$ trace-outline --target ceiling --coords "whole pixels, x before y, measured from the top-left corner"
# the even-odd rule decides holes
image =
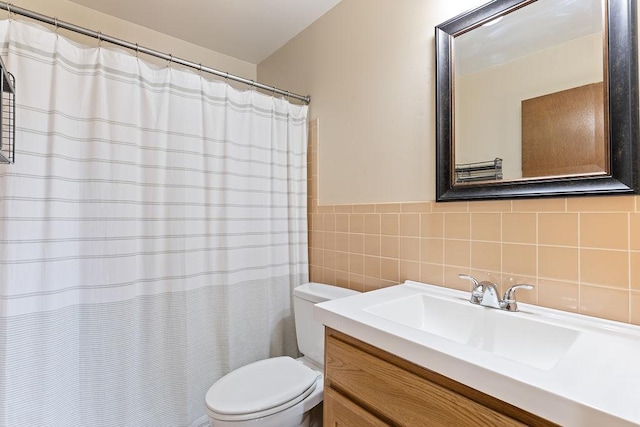
[[[113,16],[254,64],[260,63],[342,0],[153,0],[69,0],[73,2]]]

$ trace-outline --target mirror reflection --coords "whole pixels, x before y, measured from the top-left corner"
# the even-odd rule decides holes
[[[508,181],[562,176],[609,175],[609,157],[606,64],[605,4],[603,0],[538,0],[456,36],[453,41],[454,87],[453,99],[454,125],[452,182],[459,185],[481,181]]]

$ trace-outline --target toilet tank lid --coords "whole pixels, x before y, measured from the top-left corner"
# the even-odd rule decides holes
[[[359,292],[354,290],[344,288],[320,283],[310,282],[294,288],[293,295],[311,302],[316,303],[327,301],[352,295],[359,294]]]

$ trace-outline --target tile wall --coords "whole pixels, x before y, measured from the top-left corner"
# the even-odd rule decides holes
[[[534,291],[519,291],[519,301],[640,325],[640,196],[626,196],[439,203],[432,202],[338,205],[317,205],[318,120],[310,122],[308,161],[309,179],[308,183],[309,253],[311,280],[366,291],[388,286],[409,279],[464,290],[470,290],[469,283],[456,277],[461,272],[498,283],[501,289],[516,283],[528,283],[536,286]]]

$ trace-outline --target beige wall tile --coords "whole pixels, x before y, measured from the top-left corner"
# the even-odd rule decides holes
[[[429,214],[421,214],[421,237],[441,238],[444,237],[444,213],[433,213]]]
[[[365,290],[365,277],[362,275],[351,273],[349,275],[349,288],[360,292],[364,292]]]
[[[468,204],[469,212],[511,212],[511,200],[491,200],[489,201],[470,201]]]
[[[347,233],[342,233],[338,232],[340,233],[335,233],[335,251],[349,252],[349,234]]]
[[[471,244],[471,268],[475,269],[492,271],[496,272],[501,270],[501,243],[475,242],[474,240]]]
[[[580,213],[580,247],[628,250],[628,238],[629,234],[628,217],[628,213]]]
[[[320,231],[311,231],[309,235],[309,240],[308,244],[310,248],[323,248],[324,246],[324,232]]]
[[[345,288],[349,288],[349,273],[345,271],[336,271],[335,284],[338,286]]]
[[[345,232],[345,233],[349,232],[349,214],[336,214],[335,217],[335,231],[340,232]]]
[[[640,252],[632,251],[630,254],[630,286],[632,290],[640,291]]]
[[[633,196],[608,196],[604,197],[585,197],[571,198],[567,199],[567,211],[588,212],[630,212],[634,210],[634,200]]]
[[[640,250],[640,214],[636,213],[630,215],[630,250]]]
[[[336,270],[346,272],[350,271],[349,270],[349,254],[345,252],[336,252]]]
[[[400,214],[399,221],[399,235],[402,236],[420,237],[420,214],[416,213],[404,213]]]
[[[400,260],[399,263],[399,281],[403,282],[407,280],[420,281],[420,263],[412,261]]]
[[[421,249],[420,247],[421,261],[424,262],[434,264],[443,264],[444,260],[444,240],[442,239],[423,238],[421,241]]]
[[[578,248],[553,247],[547,246],[538,246],[538,275],[539,279],[543,278],[571,282],[578,282]]]
[[[374,213],[375,211],[375,204],[357,204],[353,205],[353,213]]]
[[[630,300],[628,291],[603,288],[585,285],[581,285],[580,290],[580,312],[584,314],[614,320],[625,322],[629,322],[629,310]]]
[[[320,213],[334,213],[334,206],[332,205],[318,205],[317,207],[317,211]]]
[[[442,286],[444,283],[444,266],[440,263],[435,264],[427,263],[421,263],[420,268],[420,281],[424,283]]]
[[[351,214],[349,217],[349,232],[354,233],[363,233],[364,231],[364,215],[362,214]]]
[[[388,203],[386,204],[376,204],[375,206],[376,212],[381,213],[399,213],[402,211],[402,207],[400,203]]]
[[[381,276],[381,262],[380,257],[369,256],[365,256],[364,263],[364,275],[369,277],[380,278]]]
[[[322,267],[324,266],[324,256],[323,258],[324,253],[323,249],[317,248],[310,248],[309,251],[309,262],[314,265],[316,265]]]
[[[446,213],[444,217],[444,234],[446,239],[470,239],[470,214],[466,213]]]
[[[433,203],[431,202],[415,202],[411,203],[403,203],[400,210],[404,213],[426,213],[431,212]]]
[[[397,259],[387,258],[381,258],[381,279],[390,281],[398,283],[399,279],[399,262]]]
[[[579,233],[579,216],[575,213],[540,213],[538,216],[538,244],[543,245],[553,245],[577,247],[579,241],[578,231]]]
[[[381,239],[380,235],[364,235],[364,255],[379,256],[381,255]]]
[[[322,283],[330,285],[334,285],[336,280],[336,271],[332,269],[324,268],[323,271],[323,276]]]
[[[445,265],[463,267],[468,269],[470,264],[470,241],[454,240],[444,240],[444,247],[445,245],[444,257]]]
[[[501,234],[501,214],[497,213],[472,213],[471,216],[470,234],[472,240],[500,242],[502,237]]]
[[[364,214],[364,233],[369,234],[381,234],[381,214]]]
[[[580,281],[581,285],[587,284],[608,286],[625,289],[629,289],[629,254],[625,251],[616,251],[585,249],[580,249]]]
[[[420,261],[420,239],[412,237],[399,237],[399,259],[401,260]]]
[[[399,254],[399,238],[392,236],[381,236],[381,256],[385,257],[394,258],[398,258]]]
[[[506,213],[502,215],[502,242],[516,243],[535,244],[537,243],[537,215],[533,213]]]
[[[335,251],[329,250],[324,250],[323,253],[323,266],[326,268],[335,270],[336,268],[336,255]]]
[[[357,254],[349,254],[349,273],[353,274],[364,275],[364,256]]]
[[[374,290],[380,289],[381,287],[381,279],[379,278],[372,278],[374,277],[365,276],[364,279],[364,292],[368,292]]]
[[[532,245],[511,244],[503,243],[502,246],[502,269],[503,273],[530,276],[536,276],[536,246]]]
[[[336,223],[336,218],[335,214],[323,214],[322,217],[323,218],[322,225],[320,225],[318,229],[320,230],[327,231],[335,231]]]
[[[335,205],[334,208],[334,212],[336,213],[349,214],[353,212],[353,205],[349,204],[345,204],[347,205]]]
[[[311,265],[313,266],[310,266],[310,281],[320,283],[324,283],[324,279],[323,268],[319,266],[315,265]]]
[[[381,235],[388,235],[397,236],[399,232],[399,214],[381,214]]]
[[[364,254],[364,235],[360,234],[349,234],[349,252],[353,254]]]
[[[432,212],[468,212],[468,202],[435,202],[432,208]]]
[[[566,199],[560,198],[545,198],[541,199],[534,199],[512,200],[512,212],[566,212]]]
[[[630,295],[630,322],[637,325],[640,325],[640,292],[634,292],[632,291]]]
[[[334,232],[323,232],[323,245],[324,249],[335,250],[336,248],[336,233]]]
[[[323,229],[323,214],[309,213],[308,216],[308,226],[309,230],[314,230],[318,231]]]
[[[538,303],[543,306],[556,309],[572,312],[578,312],[579,308],[579,284],[575,282],[571,282],[555,281],[547,279],[540,279],[538,282]]]

